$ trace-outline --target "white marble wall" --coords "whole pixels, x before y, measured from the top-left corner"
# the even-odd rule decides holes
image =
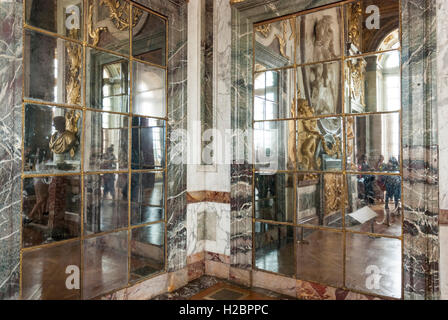
[[[211,252],[228,256],[230,255],[230,205],[226,204],[210,202],[202,202],[200,203],[189,204],[187,208],[187,255],[190,256],[202,252],[202,251]]]
[[[216,165],[207,166],[199,165],[201,153],[201,129],[200,125],[201,113],[201,81],[200,77],[201,59],[200,51],[201,47],[201,0],[191,0],[188,5],[188,94],[188,128],[190,139],[188,150],[189,154],[188,159],[187,192],[208,191],[230,193],[230,164],[223,156],[231,153],[231,144],[223,144],[221,148],[214,151],[218,156]],[[215,128],[219,131],[222,138],[231,127],[230,121],[231,117],[231,97],[230,93],[231,83],[231,8],[228,0],[205,0],[214,2],[214,13],[213,26],[205,26],[213,28],[214,37],[213,42],[213,108]],[[230,255],[230,204],[205,202],[188,204],[187,211],[187,250],[189,256],[204,251],[227,255]],[[202,224],[203,228],[216,228],[215,240],[200,239],[203,235],[198,236],[198,224]],[[213,234],[214,230],[207,230],[207,235]]]
[[[440,157],[439,161],[440,167],[440,209],[444,210],[448,210],[448,138],[448,58],[448,25],[447,21],[448,13],[448,1],[444,0],[437,0],[438,10],[438,23],[437,27],[438,33],[438,81],[438,99],[439,139]]]

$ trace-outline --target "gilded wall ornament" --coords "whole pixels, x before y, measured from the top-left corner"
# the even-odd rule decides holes
[[[361,50],[361,39],[362,33],[361,28],[362,24],[363,12],[361,2],[357,2],[350,5],[350,15],[348,23],[348,37],[351,43],[359,50]]]
[[[82,47],[79,45],[71,42],[67,42],[66,44],[68,68],[68,73],[66,85],[66,89],[67,103],[73,105],[77,104],[81,104],[81,77],[82,55]],[[80,29],[72,29],[69,36],[76,37]]]

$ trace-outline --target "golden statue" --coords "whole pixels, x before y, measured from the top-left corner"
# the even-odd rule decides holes
[[[80,117],[80,114],[74,111],[66,113],[66,117],[58,116],[53,119],[54,126],[57,132],[52,135],[50,141],[49,146],[51,151],[56,154],[64,154],[69,152],[71,157],[74,158],[76,150],[76,145],[78,140],[76,135],[78,131],[77,123]]]

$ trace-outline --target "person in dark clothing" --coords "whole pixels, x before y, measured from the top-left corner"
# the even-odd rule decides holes
[[[399,202],[401,198],[401,176],[387,176],[385,181],[386,187],[386,193],[385,210],[389,209],[389,200],[394,200],[395,204],[395,209],[397,209],[399,205]],[[388,164],[388,172],[395,172],[399,171],[399,164],[396,158],[392,157]]]
[[[371,205],[375,203],[375,196],[374,187],[375,177],[372,175],[363,175],[362,177],[364,185],[364,189],[365,195],[364,193],[366,204]],[[372,171],[372,170],[368,162],[368,159],[366,155],[362,155],[361,160],[360,170],[364,172],[365,171]]]

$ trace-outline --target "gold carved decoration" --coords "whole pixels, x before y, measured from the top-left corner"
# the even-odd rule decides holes
[[[255,28],[255,31],[260,33],[266,38],[268,37],[271,30],[271,24],[265,24],[267,25],[262,25]]]
[[[109,10],[109,19],[119,31],[129,30],[131,22],[133,27],[135,27],[143,14],[143,11],[139,10],[133,10],[132,21],[130,21],[129,14],[130,10],[129,3],[125,1],[117,0],[100,0],[100,5],[107,6]],[[91,39],[93,39],[93,45],[97,46],[99,42],[101,32],[108,31],[108,27],[101,27],[94,29],[93,16],[93,3],[89,6],[88,29],[88,33]]]
[[[335,174],[324,174],[324,183],[325,205],[325,216],[341,210],[342,208],[342,202],[344,191],[343,176]]]
[[[350,94],[351,98],[355,100],[362,105],[365,106],[365,97],[364,78],[366,63],[365,59],[360,58],[355,62],[352,60],[347,61],[347,66],[349,71],[348,74],[350,78]]]
[[[108,27],[101,27],[94,29],[93,28],[93,5],[92,3],[89,7],[88,29],[89,38],[90,37],[93,41],[93,46],[97,46],[99,42],[101,32],[109,30],[106,28]]]
[[[82,55],[82,47],[79,45],[71,42],[67,42],[66,46],[68,61],[68,74],[67,78],[66,87],[67,103],[72,105],[77,104],[81,104],[81,77]],[[70,36],[76,38],[78,34],[79,30],[77,29],[72,29],[70,32]]]
[[[117,29],[121,31],[128,30],[131,22],[134,27],[138,22],[143,13],[141,10],[133,10],[132,21],[130,21],[129,16],[129,6],[128,2],[124,1],[116,0],[100,0],[100,5],[106,5],[109,9],[110,13],[109,17],[114,24]]]
[[[298,161],[301,166],[301,170],[308,171],[319,171],[322,165],[321,160],[317,156],[319,141],[321,144],[323,149],[328,156],[339,159],[342,157],[341,144],[341,138],[333,134],[334,144],[330,147],[325,138],[318,128],[318,119],[307,119],[305,120],[299,120],[297,129],[298,135],[298,145],[300,146],[298,152]],[[299,99],[297,102],[297,109],[300,116],[306,118],[312,118],[315,114],[315,110],[311,107],[306,99]],[[316,180],[317,178],[316,174],[306,175],[305,180]]]
[[[275,34],[275,37],[278,39],[280,48],[280,54],[285,58],[289,60],[291,58],[286,54],[287,28],[287,23],[286,21],[282,21],[282,34]]]
[[[361,49],[361,31],[363,12],[361,2],[356,2],[358,3],[352,3],[350,6],[350,15],[348,23],[348,37],[351,43],[359,50]]]

